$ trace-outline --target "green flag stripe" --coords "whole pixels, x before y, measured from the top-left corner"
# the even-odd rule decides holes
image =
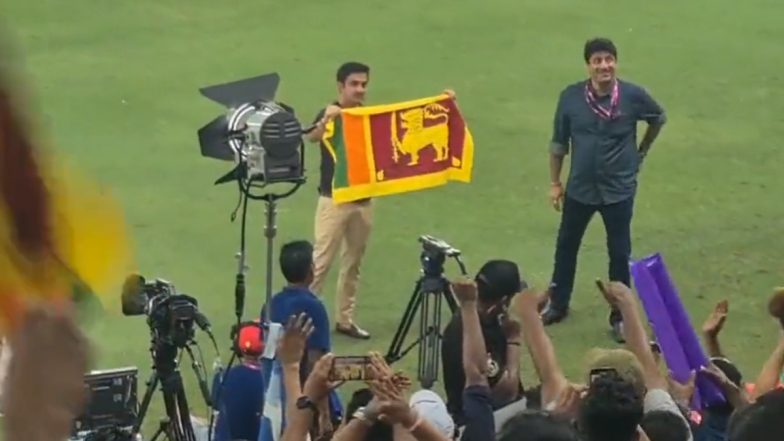
[[[343,125],[342,118],[339,117],[334,119],[334,132],[332,142],[336,154],[333,181],[333,188],[341,188],[348,187],[349,183],[348,176],[348,168],[346,148],[343,133]]]

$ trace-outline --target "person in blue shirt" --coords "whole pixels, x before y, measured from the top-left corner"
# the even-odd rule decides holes
[[[318,359],[331,350],[329,319],[324,304],[309,288],[314,276],[313,245],[306,240],[288,242],[282,246],[279,259],[281,271],[288,284],[282,291],[274,295],[270,301],[270,322],[285,324],[290,316],[305,313],[312,321],[315,330],[308,339],[301,366],[300,379],[303,385]],[[332,427],[340,420],[340,403],[334,391],[328,399],[318,404],[319,408],[319,433],[331,433]],[[263,321],[265,309],[261,314]]]
[[[260,360],[264,347],[261,329],[259,325],[249,325],[241,328],[238,332],[236,343],[236,348],[239,352],[240,364],[232,367],[227,373],[217,372],[213,381],[213,402],[217,403],[216,407],[219,413],[216,421],[214,441],[256,440],[259,432],[261,412],[263,408],[265,384],[261,369]]]

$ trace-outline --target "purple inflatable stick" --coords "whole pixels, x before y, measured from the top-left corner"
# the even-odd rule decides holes
[[[633,263],[631,269],[637,290],[648,318],[661,349],[668,367],[676,381],[684,382],[689,378],[691,371],[699,372],[700,368],[708,364],[708,360],[701,346],[676,289],[668,273],[661,255],[657,253]],[[692,404],[693,409],[701,409],[705,406],[724,403],[725,399],[717,386],[710,380],[698,374],[695,394]]]

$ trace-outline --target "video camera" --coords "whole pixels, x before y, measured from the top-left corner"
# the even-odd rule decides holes
[[[194,322],[203,330],[208,331],[210,325],[208,320],[198,309],[198,301],[192,296],[176,293],[176,289],[172,283],[162,279],[157,279],[148,283],[142,275],[132,274],[127,277],[123,287],[122,296],[122,313],[127,316],[146,315],[154,340],[159,343],[167,343],[177,347],[183,347],[194,338]]]
[[[422,252],[420,256],[423,271],[426,275],[435,276],[440,276],[443,272],[443,265],[447,257],[451,257],[458,258],[461,254],[460,250],[453,247],[445,241],[429,235],[424,235],[419,237],[419,241],[422,245]]]

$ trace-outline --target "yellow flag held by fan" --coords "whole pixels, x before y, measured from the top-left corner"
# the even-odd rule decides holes
[[[0,72],[0,327],[16,326],[28,307],[37,302],[53,302],[70,303],[77,293],[94,295],[100,292],[99,300],[107,308],[118,295],[107,295],[122,284],[122,278],[131,268],[131,253],[123,215],[119,206],[106,191],[50,155],[45,158],[22,117],[22,113],[12,98],[6,72]]]

